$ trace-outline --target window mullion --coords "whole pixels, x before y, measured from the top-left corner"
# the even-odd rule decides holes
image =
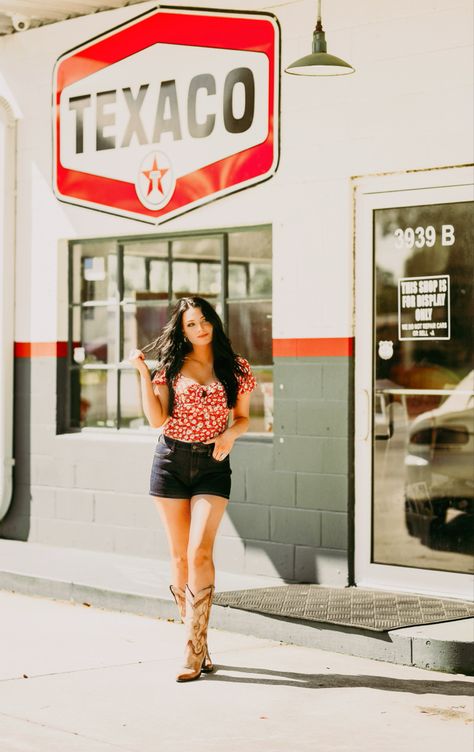
[[[173,295],[173,274],[172,251],[172,241],[169,239],[168,244],[168,317],[171,311],[171,306]]]
[[[221,245],[221,300],[222,318],[225,331],[228,332],[229,317],[228,314],[228,296],[229,292],[228,275],[228,234],[226,233],[222,236]]]
[[[150,291],[150,277],[151,263],[151,259],[147,257],[145,257],[145,288],[147,292]]]
[[[68,430],[71,430],[71,409],[72,395],[71,390],[72,368],[73,338],[73,248],[73,244],[69,242],[68,247],[68,330],[67,353],[67,366],[66,370],[67,376],[64,396],[66,400],[65,411],[65,424]]]
[[[117,271],[116,310],[116,344],[117,361],[115,365],[116,406],[116,427],[120,429],[121,421],[121,401],[120,397],[121,375],[121,371],[118,365],[124,356],[123,350],[124,340],[124,325],[123,321],[124,313],[123,309],[124,289],[124,244],[117,243]]]

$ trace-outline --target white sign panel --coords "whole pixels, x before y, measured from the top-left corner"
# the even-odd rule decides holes
[[[450,280],[449,275],[435,275],[431,276],[403,278],[399,280],[398,297],[399,340],[419,340],[423,339],[440,340],[450,340]]]

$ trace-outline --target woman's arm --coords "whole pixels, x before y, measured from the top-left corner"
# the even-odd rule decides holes
[[[227,429],[225,433],[229,433],[233,438],[233,441],[248,430],[249,424],[250,399],[251,394],[248,392],[238,396],[236,404],[232,411],[233,419],[231,426]]]
[[[150,373],[145,361],[145,356],[141,351],[136,350],[129,354],[129,362],[136,368],[140,375],[141,395],[143,411],[151,427],[156,428],[161,427],[168,417],[168,387],[165,385],[156,385],[154,386],[150,378]]]
[[[220,460],[229,454],[237,437],[241,435],[247,431],[249,426],[250,393],[248,392],[238,396],[236,404],[233,410],[233,420],[232,425],[221,434],[213,439],[207,441],[206,444],[215,443],[213,454],[214,459]]]

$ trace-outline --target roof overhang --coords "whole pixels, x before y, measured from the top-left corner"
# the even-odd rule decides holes
[[[32,28],[65,20],[71,18],[119,8],[143,2],[146,0],[0,0],[0,35],[5,35],[24,32]]]

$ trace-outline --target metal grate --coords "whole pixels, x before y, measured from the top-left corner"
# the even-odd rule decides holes
[[[404,627],[474,617],[474,605],[465,601],[457,601],[441,598],[350,588],[332,588],[309,584],[296,584],[290,585],[246,590],[228,591],[215,594],[213,602],[217,605],[270,614],[276,616],[328,623],[377,631],[384,631]]]

